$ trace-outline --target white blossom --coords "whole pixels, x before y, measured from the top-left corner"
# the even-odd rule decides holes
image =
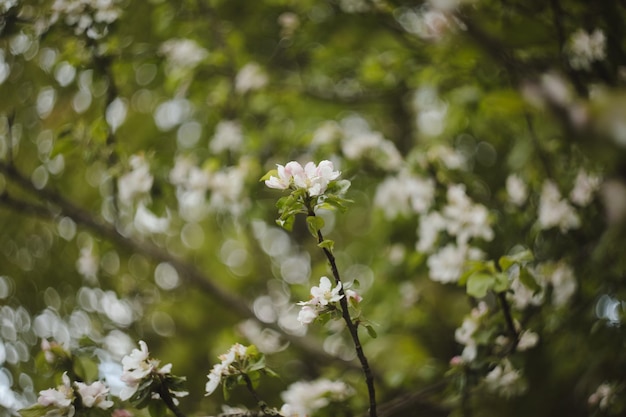
[[[120,17],[121,11],[116,5],[116,0],[55,0],[51,7],[53,13],[51,19],[51,23],[54,23],[62,17],[67,25],[74,26],[76,35],[85,34],[90,38],[97,39],[107,34],[107,25],[112,23]]]
[[[445,230],[446,225],[446,221],[442,215],[437,211],[434,211],[420,217],[418,232],[418,239],[416,246],[417,251],[422,252],[429,252],[433,249],[439,234],[443,230]]]
[[[443,283],[450,283],[457,282],[464,269],[465,263],[469,260],[476,260],[482,258],[482,253],[479,249],[470,247],[463,245],[458,246],[451,243],[445,246],[437,252],[429,256],[427,262],[429,269],[429,276],[431,280]]]
[[[235,91],[240,94],[244,94],[250,91],[258,90],[264,87],[268,82],[268,76],[260,66],[258,63],[251,62],[242,67],[236,76],[235,83]]]
[[[118,192],[120,201],[126,204],[131,204],[135,197],[149,192],[153,184],[153,177],[150,173],[150,167],[145,158],[141,155],[133,155],[130,159],[131,170],[118,179]]]
[[[589,70],[593,62],[598,61],[603,61],[606,57],[606,38],[604,32],[599,29],[595,29],[591,34],[583,29],[579,29],[571,35],[567,48],[570,64],[574,69]]]
[[[134,226],[142,233],[165,233],[169,228],[170,218],[169,211],[165,217],[158,217],[142,203],[139,203],[134,219]]]
[[[83,406],[90,408],[96,407],[102,409],[108,409],[114,405],[113,401],[107,400],[106,398],[109,392],[109,388],[100,381],[96,381],[89,385],[81,382],[74,382],[75,385],[81,398]]]
[[[572,268],[566,262],[559,262],[548,277],[548,281],[552,286],[552,303],[556,306],[561,307],[568,303],[577,290],[578,285]]]
[[[615,395],[615,387],[610,384],[605,382],[599,385],[594,393],[590,395],[587,402],[591,405],[597,405],[599,409],[603,410],[607,410],[614,399]]]
[[[409,215],[412,213],[425,213],[430,207],[434,199],[435,189],[434,180],[411,175],[402,171],[397,177],[388,177],[382,183],[378,185],[374,199],[374,205],[382,209],[387,219],[393,219],[401,215]]]
[[[508,398],[514,396],[522,394],[526,389],[526,385],[519,370],[514,369],[512,365],[508,359],[505,359],[486,375],[485,382],[487,389],[500,395]]]
[[[236,342],[226,353],[219,355],[221,363],[214,365],[208,376],[208,381],[205,387],[206,394],[207,396],[213,393],[221,381],[222,377],[232,375],[239,372],[233,363],[245,360],[247,356],[247,347]]]
[[[506,182],[506,189],[509,201],[514,204],[518,206],[523,205],[526,201],[528,197],[528,189],[526,184],[518,175],[512,174],[507,177]]]
[[[71,386],[69,378],[66,371],[62,377],[62,384],[55,389],[48,389],[39,392],[39,396],[37,402],[41,405],[54,407],[59,410],[60,413],[69,417],[73,417],[75,410],[73,404],[74,396],[74,392]]]
[[[558,226],[562,233],[566,233],[569,230],[580,227],[580,218],[572,206],[566,200],[562,198],[559,190],[555,183],[551,180],[546,180],[543,185],[539,203],[538,218],[539,225],[543,229],[549,229]]]
[[[173,365],[169,364],[159,368],[160,361],[149,357],[148,347],[144,341],[139,341],[140,349],[133,349],[131,353],[122,358],[122,363],[123,371],[121,379],[127,386],[121,390],[119,395],[120,399],[127,400],[135,394],[140,385],[143,380],[153,373],[164,374],[169,374]]]
[[[76,267],[79,273],[84,277],[93,281],[96,277],[99,269],[99,258],[94,254],[93,249],[90,244],[81,248],[79,258],[76,263]]]
[[[466,362],[471,362],[476,358],[477,352],[477,342],[474,338],[475,333],[480,327],[482,319],[487,316],[488,310],[486,303],[480,302],[476,308],[473,308],[470,314],[464,318],[461,326],[455,330],[455,340],[460,344],[464,345],[464,349],[462,353],[461,358]]]
[[[281,393],[281,397],[285,403],[281,409],[281,414],[287,417],[305,417],[311,415],[316,411],[327,406],[332,402],[339,401],[343,401],[350,396],[354,394],[354,390],[348,385],[341,381],[332,381],[324,378],[313,381],[299,381],[292,384],[285,391]]]
[[[575,182],[574,186],[569,195],[570,200],[575,204],[582,207],[586,206],[593,200],[593,195],[599,188],[601,184],[601,179],[599,176],[591,175],[583,170],[579,170]]]
[[[277,176],[272,176],[264,182],[269,188],[280,189],[284,190],[290,187],[306,189],[309,196],[313,197],[323,194],[326,190],[330,182],[340,177],[341,171],[335,171],[332,161],[325,160],[316,165],[312,162],[308,162],[303,168],[298,162],[292,161],[288,163],[284,166],[277,164]]]
[[[236,152],[241,149],[243,142],[243,136],[241,126],[238,121],[230,120],[223,120],[217,124],[214,135],[209,145],[210,150],[214,153],[219,153],[227,150]]]
[[[525,330],[519,334],[518,338],[517,349],[519,351],[524,351],[536,346],[539,340],[539,335],[536,333],[529,330]]]
[[[446,230],[452,236],[456,236],[458,245],[465,245],[472,237],[480,238],[489,241],[493,238],[494,234],[489,222],[489,214],[487,208],[482,205],[473,203],[466,194],[464,185],[451,185],[447,191],[447,196],[448,204],[444,207],[442,211],[446,221]]]
[[[173,69],[193,69],[208,56],[207,50],[201,47],[196,41],[189,39],[184,39],[177,38],[173,39],[169,39],[160,45],[159,52],[166,57],[169,67]]]

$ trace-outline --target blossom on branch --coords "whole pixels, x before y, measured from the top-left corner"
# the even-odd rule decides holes
[[[321,195],[326,191],[330,182],[337,179],[341,173],[340,171],[335,171],[332,161],[324,160],[317,165],[313,162],[308,162],[304,167],[297,162],[291,161],[284,166],[277,164],[277,176],[272,175],[265,183],[269,188],[280,189],[284,190],[290,188],[299,189],[306,189],[308,195],[312,197]]]
[[[309,324],[315,320],[321,313],[332,310],[333,304],[340,300],[345,296],[341,293],[342,285],[340,281],[333,289],[330,279],[324,275],[320,280],[319,286],[313,286],[310,291],[311,299],[307,301],[303,301],[298,303],[302,308],[298,315],[298,320],[303,324]],[[353,290],[346,290],[345,295],[357,305],[362,300],[361,296]]]

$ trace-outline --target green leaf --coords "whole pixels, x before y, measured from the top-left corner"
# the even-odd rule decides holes
[[[521,268],[520,271],[519,278],[521,283],[533,292],[534,295],[541,291],[541,287],[536,281],[534,277],[527,268]]]
[[[509,281],[508,274],[504,273],[499,273],[495,275],[495,282],[493,288],[494,292],[502,292],[506,291],[509,287]]]
[[[19,410],[19,414],[23,417],[40,417],[46,415],[47,412],[52,410],[53,406],[44,406],[40,404],[35,404],[29,407]]]
[[[75,374],[83,380],[88,381],[92,381],[98,379],[98,365],[95,361],[90,358],[83,356],[77,356],[74,361],[73,369]]]
[[[294,222],[295,222],[295,216],[290,216],[284,219],[281,218],[276,220],[277,225],[288,231],[292,231]]]
[[[374,339],[378,337],[378,336],[372,325],[367,324],[363,327],[365,327],[370,337],[374,338]]]
[[[480,273],[475,273],[470,276],[467,281],[467,294],[472,296],[476,298],[481,298],[485,297],[488,291],[493,288],[496,280],[494,276],[489,274],[482,273],[478,272]]]
[[[524,250],[512,255],[502,256],[498,261],[499,267],[500,265],[501,270],[505,271],[513,265],[516,264],[521,264],[530,262],[535,258],[530,250]]]
[[[328,251],[332,252],[334,247],[334,242],[335,241],[326,239],[317,245],[320,248],[330,250]]]
[[[261,177],[259,181],[261,182],[264,181],[269,180],[271,176],[277,177],[278,173],[279,172],[275,169],[269,170],[266,174]]]
[[[309,232],[315,237],[317,238],[318,236],[317,234],[319,230],[321,230],[324,226],[324,219],[318,216],[307,216],[306,220]]]

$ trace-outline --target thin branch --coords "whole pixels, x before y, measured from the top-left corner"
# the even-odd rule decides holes
[[[342,312],[342,316],[346,324],[350,334],[353,340],[358,358],[364,373],[369,397],[369,417],[377,417],[375,392],[375,388],[373,374],[363,350],[358,334],[358,329],[350,316],[347,299],[333,253],[328,249],[324,247],[322,249],[330,265],[336,284],[342,284],[339,293],[341,296],[340,303]],[[321,244],[324,240],[322,233],[318,229],[317,234],[318,243]],[[308,210],[308,216],[317,216],[310,206]]]
[[[278,414],[274,411],[270,409],[264,401],[262,401],[255,389],[250,378],[247,373],[243,372],[241,374],[246,384],[246,387],[251,394],[255,400],[257,404],[260,409],[263,416],[281,416]]]
[[[519,334],[517,330],[512,317],[511,310],[510,306],[506,298],[506,294],[504,292],[500,292],[496,295],[503,311],[508,330],[509,333],[512,339],[511,346],[510,344],[506,353],[507,354],[513,353],[516,349],[519,342]]]
[[[176,417],[187,417],[178,407],[175,403],[164,380],[163,375],[159,374],[158,375],[160,383],[159,390],[159,394],[161,398],[169,409],[174,413]]]
[[[447,416],[450,412],[450,410],[440,406],[439,404],[432,404],[425,401],[426,396],[437,393],[443,390],[447,385],[448,381],[444,379],[434,384],[424,388],[418,391],[412,392],[399,396],[388,402],[380,405],[378,409],[379,417],[390,417],[403,414],[407,416],[409,411],[414,411],[418,407],[428,408],[431,411],[429,415],[436,415]]]

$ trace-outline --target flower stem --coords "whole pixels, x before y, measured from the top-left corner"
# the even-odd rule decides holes
[[[159,394],[161,398],[169,409],[173,412],[176,417],[186,417],[186,415],[178,408],[173,399],[166,384],[162,375],[159,375],[160,384],[159,389]]]
[[[342,283],[339,293],[343,297],[339,300],[342,312],[342,316],[346,324],[355,346],[356,352],[365,376],[366,384],[368,389],[369,401],[369,417],[377,417],[374,380],[372,372],[367,359],[365,355],[359,338],[357,325],[355,325],[350,316],[347,298],[345,294],[343,286],[337,266],[335,258],[331,250],[324,247],[322,249],[327,258],[331,268],[336,284]],[[324,239],[320,230],[317,230],[317,237],[318,243],[322,243]],[[308,213],[309,216],[314,216],[316,215],[313,209],[309,208]]]
[[[269,408],[265,402],[261,400],[258,394],[254,388],[251,380],[248,375],[244,372],[240,373],[244,379],[247,388],[249,392],[250,392],[257,403],[263,415],[279,415],[269,409]]]

